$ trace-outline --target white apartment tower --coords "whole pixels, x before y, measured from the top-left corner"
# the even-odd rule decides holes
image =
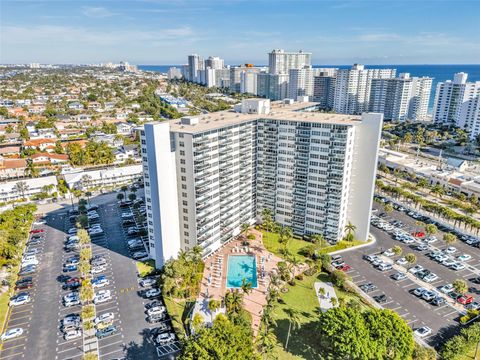
[[[456,73],[453,81],[447,81],[438,83],[435,97],[434,114],[434,121],[448,125],[455,125],[468,131],[471,139],[475,139],[480,133],[480,81],[474,82],[467,82],[468,73]]]
[[[300,69],[289,69],[289,75],[288,98],[296,100],[300,96],[308,96],[310,100],[312,100],[313,94],[313,76],[314,72],[311,66],[306,66]]]
[[[244,100],[239,113],[227,111],[159,123],[146,124],[141,133],[150,252],[159,267],[177,251],[199,245],[207,256],[240,233],[242,223],[255,224],[264,208],[270,208],[276,222],[291,227],[298,236],[320,233],[333,243],[344,235],[345,224],[350,221],[357,226],[356,237],[365,241],[368,236],[382,118],[382,114],[364,114],[360,116],[329,114],[307,111],[315,107],[314,103],[272,103],[266,99]]]
[[[359,114],[368,111],[370,99],[370,91],[372,79],[386,79],[395,77],[396,69],[364,69],[364,65],[354,64],[351,69],[338,69],[336,75],[334,98],[334,110],[339,113],[348,114]]]
[[[213,57],[211,56],[205,60],[205,68],[218,69],[223,69],[224,67],[224,60],[218,57]]]
[[[269,53],[269,73],[274,74],[288,74],[290,69],[300,69],[311,65],[311,53],[304,52],[301,50],[297,52],[286,52],[282,49],[276,49]]]
[[[431,93],[433,78],[429,77],[412,77],[412,87],[409,108],[408,118],[415,121],[424,121],[428,120],[428,110]]]
[[[273,100],[282,100],[288,97],[289,74],[279,74],[261,73],[257,73],[257,95]]]

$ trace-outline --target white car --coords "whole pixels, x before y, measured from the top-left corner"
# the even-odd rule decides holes
[[[443,260],[442,265],[449,267],[455,264],[456,263],[455,260],[452,259],[448,259],[444,261]]]
[[[101,290],[95,295],[93,300],[95,305],[96,304],[97,304],[105,302],[111,300],[111,295],[110,290]]]
[[[156,283],[156,279],[154,278],[147,278],[140,280],[140,282],[139,283],[141,287],[148,287],[152,286]]]
[[[30,296],[27,294],[23,295],[21,295],[14,298],[10,301],[9,306],[18,306],[26,304],[30,302],[31,300]]]
[[[30,258],[24,261],[22,261],[21,266],[22,268],[27,266],[30,265],[38,265],[39,263],[38,259],[34,258]]]
[[[382,255],[386,256],[391,257],[395,255],[395,254],[392,249],[388,249],[382,253],[384,254]]]
[[[94,266],[96,267],[92,267],[90,271],[91,274],[98,274],[104,272],[106,270],[106,266]]]
[[[406,244],[413,244],[415,241],[413,237],[410,236],[406,238],[402,241]]]
[[[431,273],[427,275],[423,278],[423,282],[424,281],[428,283],[430,283],[437,280],[438,279],[440,278],[436,275],[437,274]]]
[[[455,247],[451,246],[448,247],[443,251],[447,254],[452,254],[458,251],[457,250]]]
[[[75,339],[81,337],[82,335],[82,334],[81,330],[77,329],[79,330],[71,330],[67,331],[64,335],[64,339],[68,341],[69,340]]]
[[[450,284],[447,284],[439,288],[439,289],[441,292],[446,294],[452,292],[454,290],[454,286],[453,285],[449,283]]]
[[[11,339],[18,337],[22,335],[24,331],[23,328],[13,328],[8,330],[1,336],[1,340],[3,341]]]
[[[456,271],[465,269],[465,265],[464,264],[460,262],[456,262],[456,263],[450,266],[450,268]]]
[[[161,292],[160,289],[156,288],[154,288],[147,290],[145,293],[145,297],[148,298],[152,298],[157,296],[160,295]]]
[[[399,265],[404,265],[408,264],[408,261],[403,257],[399,259],[395,262]]]
[[[458,255],[457,260],[462,261],[468,261],[472,259],[472,256],[468,254],[463,254],[459,256]]]
[[[34,220],[33,225],[39,225],[37,226],[44,225],[46,224],[46,220],[42,219],[40,219],[35,221]]]
[[[68,230],[68,234],[71,235],[76,235],[78,231],[78,229],[76,228],[71,228]]]
[[[156,306],[147,310],[147,314],[148,316],[152,316],[164,313],[166,310],[167,309],[163,306]]]
[[[175,339],[175,334],[173,333],[161,333],[163,334],[159,334],[155,340],[156,343],[160,345],[166,344],[174,341]]]
[[[93,282],[92,283],[92,287],[95,288],[101,288],[106,286],[109,285],[109,280],[105,278],[106,279],[101,279],[97,281]]]
[[[110,312],[109,313],[105,313],[100,315],[96,317],[94,321],[96,325],[100,323],[107,322],[109,322],[113,320],[114,318],[114,313]]]
[[[413,267],[408,270],[410,273],[414,274],[420,271],[424,270],[423,266],[419,265],[417,265]]]
[[[429,326],[423,326],[425,327],[417,328],[414,332],[414,334],[422,338],[427,336],[431,334],[432,332],[431,328],[427,327]]]
[[[142,259],[148,257],[148,253],[144,251],[138,251],[140,252],[136,252],[132,254],[132,258],[136,260]]]

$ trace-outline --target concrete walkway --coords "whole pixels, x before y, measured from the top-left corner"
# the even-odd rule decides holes
[[[320,308],[323,312],[325,312],[333,307],[331,300],[332,298],[336,298],[337,300],[337,305],[335,306],[338,306],[338,298],[335,292],[335,290],[332,284],[333,283],[326,282],[328,283],[322,282],[315,282],[314,285],[315,291],[319,302]],[[322,295],[319,290],[324,288],[325,294],[326,295]]]

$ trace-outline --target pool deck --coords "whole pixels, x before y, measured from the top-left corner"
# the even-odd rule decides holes
[[[278,261],[282,261],[282,259],[268,252],[263,245],[261,232],[251,229],[248,234],[255,234],[255,240],[248,240],[250,246],[243,246],[241,240],[233,240],[221,248],[205,260],[206,265],[203,276],[199,298],[196,300],[202,302],[207,298],[211,299],[222,300],[226,292],[230,290],[226,287],[226,283],[228,260],[228,255],[252,255],[256,256],[258,287],[253,289],[249,294],[245,294],[243,302],[245,310],[251,314],[252,318],[252,326],[255,334],[258,332],[263,308],[267,303],[266,298],[270,273],[276,269]],[[264,267],[264,278],[261,277],[262,269],[262,263]]]

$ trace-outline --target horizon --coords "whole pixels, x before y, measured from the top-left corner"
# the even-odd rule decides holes
[[[480,8],[480,3],[468,1],[374,1],[370,0],[348,1],[284,1],[261,0],[256,2],[254,9],[244,0],[193,1],[187,0],[168,2],[161,0],[128,0],[120,2],[97,0],[60,2],[53,0],[4,0],[1,5],[0,20],[0,63],[85,64],[122,59],[133,64],[179,64],[185,62],[187,55],[193,51],[206,56],[218,54],[227,63],[267,63],[270,49],[281,48],[288,50],[303,49],[312,53],[313,62],[320,64],[349,64],[353,63],[374,64],[475,64],[480,57],[480,24],[476,21]],[[450,27],[452,14],[461,14],[463,20]]]

